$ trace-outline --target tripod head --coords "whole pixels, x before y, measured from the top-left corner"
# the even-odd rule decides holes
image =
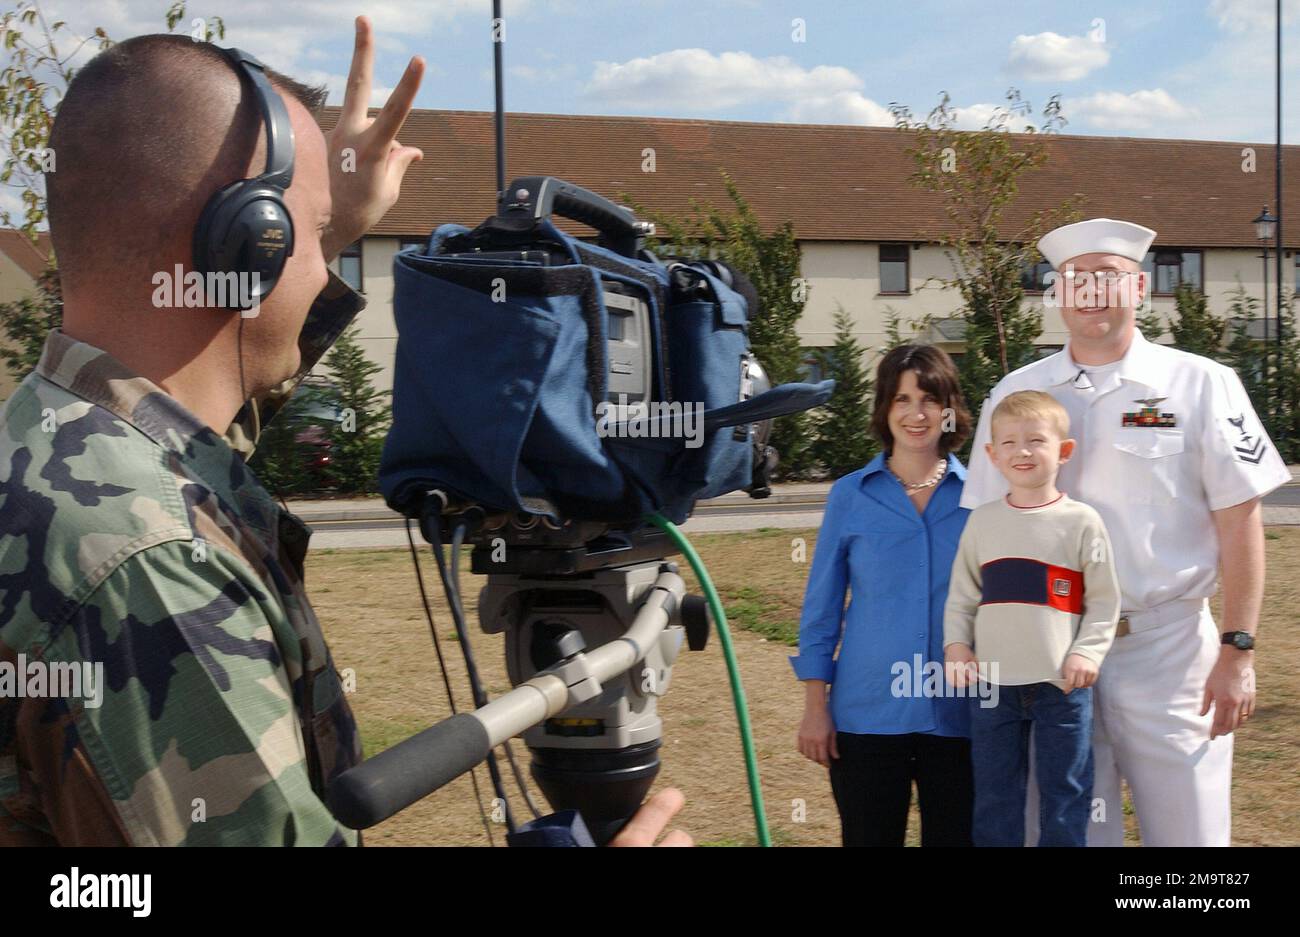
[[[703,650],[708,636],[708,616],[701,597],[681,595],[669,624],[641,648],[634,665],[600,684],[599,692],[580,700],[589,690],[570,695],[574,702],[566,710],[525,731],[522,738],[532,753],[531,775],[555,810],[577,809],[597,843],[607,842],[640,805],[658,772],[662,723],[656,705],[670,688],[673,664],[685,639],[691,650]],[[630,638],[638,613],[665,571],[675,576],[675,564],[654,560],[556,576],[491,574],[478,600],[480,624],[485,632],[503,634],[507,668],[512,684],[521,685],[539,673],[565,668],[577,661],[590,646],[605,647]]]

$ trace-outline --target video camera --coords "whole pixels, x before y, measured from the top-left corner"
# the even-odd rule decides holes
[[[461,543],[472,544],[471,570],[488,577],[477,604],[483,632],[504,634],[507,669],[516,689],[489,703],[476,689],[476,713],[456,715],[347,772],[331,785],[330,803],[341,820],[360,829],[389,816],[482,761],[498,745],[521,732],[533,754],[532,775],[557,810],[578,809],[596,842],[606,842],[638,807],[657,772],[661,721],[656,710],[684,638],[694,650],[704,648],[709,626],[703,598],[688,596],[670,556],[680,551],[669,535],[700,500],[740,489],[764,498],[778,456],[768,444],[772,418],[823,403],[834,383],[771,386],[749,345],[748,327],[759,297],[744,275],[715,260],[660,259],[641,245],[654,228],[595,193],[552,177],[523,177],[503,188],[496,213],[474,229],[449,223],[434,230],[424,248],[402,250],[394,260],[394,309],[398,332],[392,422],[379,478],[388,505],[415,521],[435,551],[458,629],[462,627],[455,556]],[[554,214],[587,223],[599,233],[595,245],[565,234],[551,221]],[[453,545],[449,574],[442,545]]]

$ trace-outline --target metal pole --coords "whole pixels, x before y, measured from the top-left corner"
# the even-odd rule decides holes
[[[1276,48],[1275,52],[1276,82],[1275,95],[1276,111],[1275,116],[1276,132],[1275,155],[1275,204],[1278,208],[1275,234],[1277,289],[1277,353],[1276,372],[1278,380],[1278,411],[1279,421],[1276,425],[1279,439],[1285,439],[1284,388],[1282,317],[1285,284],[1284,271],[1283,225],[1286,213],[1283,208],[1282,137],[1282,0],[1275,0],[1275,30]],[[1267,277],[1264,288],[1267,293]]]
[[[1260,363],[1261,367],[1263,419],[1268,425],[1272,404],[1272,388],[1269,371],[1270,343],[1270,324],[1268,310],[1268,240],[1260,238],[1263,279],[1262,299],[1263,301],[1262,320],[1263,331]],[[1265,205],[1260,217],[1268,217],[1268,209]]]
[[[1269,325],[1268,308],[1269,292],[1268,269],[1268,241],[1261,241],[1263,276],[1263,295],[1264,307],[1263,311],[1264,337],[1263,353],[1262,357],[1264,376],[1264,423],[1271,429],[1270,415],[1273,411],[1273,398],[1272,387],[1269,377],[1269,348],[1268,337]]]
[[[493,32],[495,95],[496,182],[498,203],[504,193],[505,183],[504,99],[503,94],[503,59],[502,48],[504,40],[504,24],[501,11],[501,0],[493,0]]]

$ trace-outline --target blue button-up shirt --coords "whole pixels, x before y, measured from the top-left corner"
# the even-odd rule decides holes
[[[945,736],[969,736],[969,698],[942,695],[953,692],[942,679],[943,619],[951,568],[969,511],[959,505],[967,470],[951,453],[947,470],[922,513],[918,513],[901,483],[885,468],[884,452],[861,469],[838,480],[830,491],[805,595],[801,619],[798,656],[790,659],[799,680],[818,679],[831,683],[830,710],[838,731],[860,734],[928,733]]]

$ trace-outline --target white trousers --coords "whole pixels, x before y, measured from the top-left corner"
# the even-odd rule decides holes
[[[1220,633],[1207,606],[1191,617],[1117,638],[1102,665],[1094,691],[1094,759],[1093,818],[1088,831],[1088,846],[1122,846],[1125,839],[1121,779],[1128,782],[1144,846],[1230,846],[1233,735],[1208,738],[1215,711],[1199,716],[1205,683],[1220,653]],[[1026,803],[1026,845],[1038,843],[1038,798],[1031,739],[1030,774]]]

